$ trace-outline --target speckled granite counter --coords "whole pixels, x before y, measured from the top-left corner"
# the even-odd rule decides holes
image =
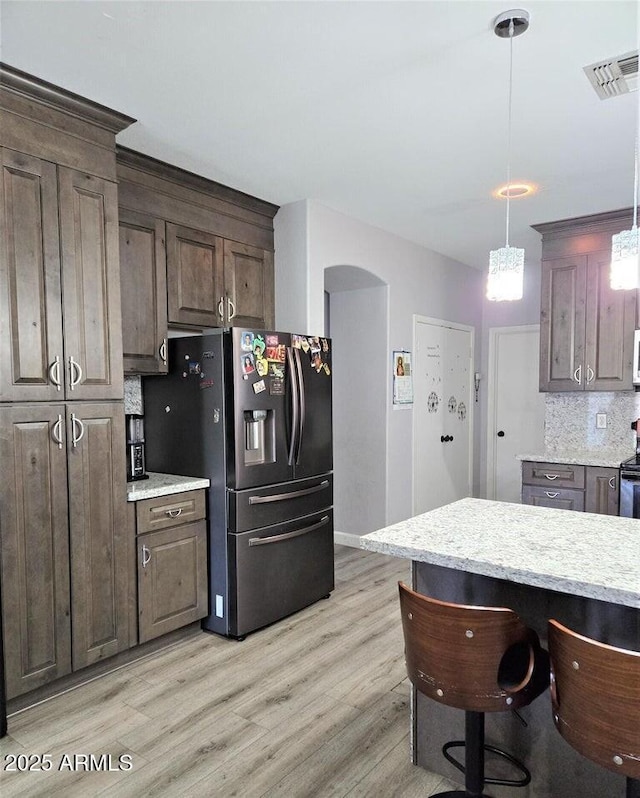
[[[528,461],[563,464],[618,468],[621,462],[630,458],[634,455],[634,451],[630,448],[622,450],[581,451],[576,450],[557,452],[548,451],[531,454],[517,454],[517,459],[521,461]]]
[[[467,498],[363,536],[361,540],[361,548],[514,582],[632,607],[640,607],[640,521],[633,519]]]
[[[412,560],[413,588],[423,594],[451,602],[511,607],[545,642],[548,618],[554,618],[578,632],[610,644],[640,651],[640,524],[638,520],[468,498],[366,535],[361,540],[362,548]],[[586,760],[562,741],[554,727],[547,694],[520,710],[526,729],[512,712],[486,714],[486,742],[504,749],[530,766],[532,782],[518,793],[524,798],[595,798],[624,794],[624,779]],[[459,784],[463,777],[440,755],[443,743],[460,737],[463,712],[433,701],[412,690],[412,761]],[[505,798],[514,792],[506,787],[491,785],[491,796]]]
[[[160,473],[149,472],[149,479],[127,483],[127,501],[135,501],[199,489],[208,488],[210,484],[208,479]]]

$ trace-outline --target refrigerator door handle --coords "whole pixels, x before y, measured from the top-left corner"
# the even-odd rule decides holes
[[[300,414],[297,447],[295,458],[295,463],[299,465],[300,459],[300,455],[304,430],[306,409],[305,392],[304,379],[302,371],[302,365],[300,357],[300,350],[296,349],[294,352],[296,366],[300,406]]]
[[[290,532],[263,538],[249,538],[249,546],[267,545],[302,536],[327,524],[329,520],[329,516],[323,516],[318,522],[298,530]]]
[[[329,485],[329,481],[324,479],[321,483],[315,486],[300,490],[286,493],[276,494],[268,496],[253,496],[249,497],[249,504],[252,505],[275,502],[282,501],[307,495],[322,491]]]
[[[288,456],[288,463],[291,467],[294,463],[294,455],[296,450],[299,422],[299,393],[297,383],[297,372],[294,363],[294,358],[292,349],[288,347],[286,351],[290,378],[289,383],[292,405],[292,415],[290,433],[290,440]]]

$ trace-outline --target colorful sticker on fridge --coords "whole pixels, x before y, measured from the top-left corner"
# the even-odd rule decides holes
[[[253,384],[252,387],[255,394],[258,394],[265,391],[266,390],[266,386],[264,380],[261,379]]]
[[[322,352],[327,353],[329,352],[329,343],[327,339],[326,338],[322,338],[321,341]]]
[[[199,384],[199,389],[201,390],[213,387],[214,383],[214,379],[202,379]]]
[[[264,339],[260,334],[255,334],[253,340],[253,352],[256,357],[262,357],[264,353],[266,348],[266,344]]]
[[[271,347],[276,346],[279,344],[279,339],[277,335],[267,335],[266,337],[266,341],[267,347]]]
[[[318,374],[322,370],[323,364],[322,358],[319,350],[312,355],[311,360],[311,364],[315,369]]]
[[[277,343],[277,337],[274,345],[267,343],[266,359],[271,362],[284,363],[286,359],[286,345]]]
[[[270,386],[269,391],[271,395],[276,395],[280,396],[285,394],[285,383],[283,378],[273,377],[270,381]]]
[[[284,365],[276,362],[269,362],[269,375],[273,378],[280,379],[284,379],[285,373],[285,369]]]
[[[296,349],[301,349],[301,343],[302,337],[296,334],[293,334],[291,339],[292,343],[292,347]]]
[[[263,358],[256,358],[255,365],[258,375],[262,377],[267,376],[269,368],[268,361]]]
[[[308,341],[306,337],[300,337],[300,348],[307,354],[310,350],[310,346]]]
[[[330,376],[331,372],[329,367],[327,363],[324,363],[323,366],[324,371],[327,376]]]
[[[255,364],[253,354],[246,353],[241,356],[241,362],[243,371],[245,375],[255,372]]]
[[[190,361],[188,366],[188,370],[190,375],[199,375],[201,372],[201,367],[200,362],[196,361]]]
[[[253,352],[253,344],[254,336],[252,332],[246,331],[242,333],[241,340],[241,349],[246,352]]]

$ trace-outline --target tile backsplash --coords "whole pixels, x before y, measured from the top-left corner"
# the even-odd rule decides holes
[[[630,427],[631,422],[640,418],[640,393],[622,392],[571,392],[569,393],[547,393],[545,403],[545,447],[547,451],[560,453],[568,450],[593,451],[611,450],[624,452],[628,451],[630,457],[635,451],[635,434]],[[596,424],[596,414],[606,413],[606,429],[597,429]]]
[[[125,413],[130,414],[143,414],[143,409],[142,391],[141,382],[141,377],[137,376],[128,376],[124,378],[124,405]]]

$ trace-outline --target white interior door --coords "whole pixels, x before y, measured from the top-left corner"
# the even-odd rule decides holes
[[[414,431],[413,435],[414,455],[414,514],[422,513],[470,495],[472,480],[472,421],[473,329],[437,320],[414,317]]]
[[[491,329],[489,343],[487,474],[487,498],[519,503],[521,499],[521,463],[517,458],[517,454],[542,452],[544,448],[544,433],[545,395],[539,392],[539,325]]]

